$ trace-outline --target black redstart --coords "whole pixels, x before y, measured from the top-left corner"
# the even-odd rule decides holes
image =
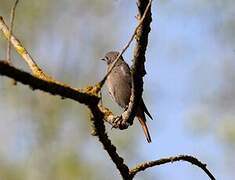
[[[124,109],[127,108],[130,100],[132,83],[130,69],[128,65],[124,60],[122,56],[117,60],[117,61],[114,67],[111,72],[107,78],[107,85],[109,93],[115,102]],[[138,119],[142,127],[147,140],[150,144],[151,140],[150,133],[149,134],[148,128],[146,124],[146,120],[145,113],[152,119],[152,117],[148,111],[146,107],[142,98],[141,97],[140,103],[137,109],[136,116]],[[107,65],[107,72],[111,68],[112,64],[115,60],[119,54],[119,52],[115,51],[110,51],[112,52],[108,52],[102,60],[106,61]]]

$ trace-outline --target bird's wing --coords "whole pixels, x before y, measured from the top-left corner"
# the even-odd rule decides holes
[[[153,119],[146,106],[143,100],[143,98],[142,99],[141,97],[140,106],[148,116],[152,119]]]

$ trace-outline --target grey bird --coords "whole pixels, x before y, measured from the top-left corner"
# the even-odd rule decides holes
[[[111,72],[107,78],[106,84],[107,84],[108,89],[109,93],[114,101],[121,107],[125,110],[127,108],[130,100],[132,84],[131,75],[130,69],[128,65],[124,60],[122,56],[120,56]],[[136,116],[138,119],[143,129],[146,138],[148,143],[152,142],[151,141],[150,132],[149,134],[148,128],[146,124],[146,120],[145,113],[152,119],[152,117],[146,107],[142,98],[141,99],[139,105],[137,109]],[[115,60],[119,54],[120,53],[116,51],[113,51],[106,53],[105,57],[102,60],[106,61],[107,65],[107,72],[108,72],[112,65],[112,64]]]

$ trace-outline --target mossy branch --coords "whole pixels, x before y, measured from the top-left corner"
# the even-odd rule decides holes
[[[6,61],[0,61],[0,74],[11,78],[17,81],[17,82],[21,82],[22,84],[29,85],[31,89],[35,90],[38,89],[52,94],[53,95],[58,95],[62,97],[60,98],[67,98],[72,99],[80,103],[88,105],[89,104],[98,104],[99,100],[99,98],[97,95],[86,89],[76,89],[64,84],[55,82],[53,81],[47,81],[47,80],[36,77],[28,73],[18,69],[12,66]]]
[[[100,112],[98,107],[96,106],[90,105],[89,108],[91,110],[93,115],[97,115],[90,118],[93,125],[93,135],[98,136],[99,141],[102,143],[104,148],[108,153],[110,157],[116,166],[120,173],[123,179],[127,180],[131,179],[129,177],[129,170],[128,166],[124,163],[124,159],[121,157],[119,155],[116,150],[116,147],[112,144],[110,139],[109,139],[107,134],[105,131],[105,126],[103,121],[104,115],[101,113]]]

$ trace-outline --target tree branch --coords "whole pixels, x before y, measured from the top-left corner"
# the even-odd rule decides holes
[[[157,166],[168,163],[172,163],[178,161],[186,161],[192,163],[192,164],[197,166],[203,170],[210,178],[211,180],[215,180],[215,178],[211,172],[206,168],[207,165],[203,163],[196,158],[192,156],[186,155],[177,155],[179,156],[175,156],[167,158],[162,158],[158,160],[147,162],[138,165],[129,171],[130,175],[133,178],[138,172],[146,170],[148,168],[152,167]]]
[[[33,90],[38,89],[52,94],[53,95],[58,95],[62,97],[63,98],[67,98],[72,99],[80,103],[88,105],[89,104],[97,104],[99,101],[99,97],[95,94],[92,91],[92,87],[90,90],[89,88],[83,89],[76,89],[64,84],[51,81],[47,81],[43,79],[34,76],[28,73],[15,68],[7,63],[7,61],[0,61],[0,74],[11,78],[17,81],[17,82],[21,82],[22,84],[29,85]]]
[[[121,175],[124,180],[129,180],[129,169],[127,165],[123,163],[125,162],[124,161],[122,157],[120,157],[116,151],[116,147],[112,144],[105,131],[105,126],[103,120],[103,114],[101,113],[100,112],[99,108],[96,106],[91,105],[89,107],[92,112],[93,115],[95,115],[97,116],[93,116],[91,119],[93,126],[93,135],[99,136],[98,137],[99,141],[102,143],[104,148],[108,153],[114,163],[119,171]]]
[[[10,22],[10,26],[9,37],[11,37],[13,30],[14,20],[15,16],[15,12],[17,5],[19,1],[20,0],[16,0],[12,8],[11,13]],[[11,43],[9,39],[8,42],[7,49],[6,60],[10,63],[11,61]]]

